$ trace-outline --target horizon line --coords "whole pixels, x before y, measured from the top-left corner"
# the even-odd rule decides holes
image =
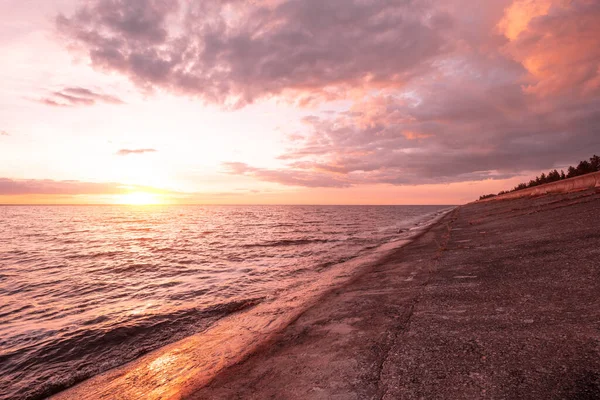
[[[292,203],[286,204],[282,203],[274,204],[261,204],[255,203],[247,204],[241,203],[237,204],[229,203],[180,203],[158,204],[134,204],[112,203],[28,203],[0,203],[0,207],[9,206],[116,206],[139,207],[152,207],[175,206],[458,206],[461,204],[315,204],[304,204]]]

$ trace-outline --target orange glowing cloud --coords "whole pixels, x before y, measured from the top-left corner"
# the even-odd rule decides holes
[[[542,15],[546,15],[554,0],[517,0],[510,5],[505,11],[504,16],[498,25],[499,30],[508,38],[511,40],[515,40],[519,35],[521,33],[526,30],[531,20]]]
[[[433,135],[427,134],[419,133],[411,131],[404,131],[403,134],[404,137],[409,140],[415,140],[428,138],[432,136]]]
[[[562,92],[583,95],[597,94],[600,89],[600,68],[598,62],[600,58],[600,7],[597,2],[586,0],[577,0],[568,2],[560,1],[517,1],[507,11],[499,26],[504,29],[506,36],[512,40],[504,49],[523,65],[531,75],[531,82],[524,86],[524,92],[540,96],[546,96]]]

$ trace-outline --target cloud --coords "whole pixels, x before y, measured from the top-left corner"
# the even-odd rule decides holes
[[[402,133],[405,138],[409,140],[415,140],[424,139],[428,138],[432,136],[431,134],[427,134],[410,131],[405,131]]]
[[[68,42],[86,54],[95,67],[127,76],[143,90],[160,89],[227,106],[239,107],[278,95],[313,108],[299,131],[284,132],[290,146],[279,158],[281,168],[258,168],[242,163],[224,163],[227,172],[291,186],[320,187],[345,187],[363,184],[418,184],[506,178],[523,173],[576,162],[600,147],[600,136],[596,130],[600,123],[600,4],[593,0],[491,0],[474,9],[470,0],[418,1],[402,0],[278,0],[274,1],[212,0],[185,1],[165,0],[89,0],[71,16],[59,15],[55,23]],[[343,100],[344,106],[328,107],[331,100]]]
[[[291,147],[279,157],[286,165],[276,170],[257,169],[243,164],[229,164],[229,172],[253,176],[257,179],[297,186],[345,186],[382,183],[395,185],[441,183],[489,179],[504,179],[529,171],[574,163],[593,149],[600,148],[600,137],[595,128],[600,122],[600,99],[575,101],[571,99],[540,101],[532,94],[522,93],[517,85],[473,85],[469,87],[461,79],[454,83],[450,81],[443,84],[447,86],[443,96],[437,91],[423,91],[418,103],[407,107],[405,99],[393,97],[379,97],[368,100],[365,105],[357,105],[354,110],[320,118],[311,118],[305,141],[291,143]]]
[[[146,149],[120,149],[116,154],[121,156],[125,156],[133,154],[139,154],[152,153],[157,152],[157,149],[148,148]]]
[[[338,179],[333,178],[327,174],[320,174],[309,171],[285,169],[274,170],[272,169],[264,169],[252,167],[244,163],[236,162],[226,162],[222,164],[226,173],[236,175],[242,175],[251,176],[263,181],[278,183],[284,185],[290,186],[313,187],[348,187],[352,185],[342,177]]]
[[[258,179],[298,186],[345,186],[368,184],[409,185],[509,178],[531,170],[537,171],[559,165],[567,165],[589,156],[590,149],[600,148],[600,136],[595,128],[600,122],[600,98],[592,96],[555,95],[541,98],[538,93],[523,89],[522,82],[529,77],[527,69],[510,59],[495,57],[491,59],[464,60],[428,83],[419,83],[409,95],[392,91],[370,97],[354,104],[349,110],[304,118],[306,139],[290,142],[290,148],[278,158],[286,163],[284,167],[274,170],[256,170],[249,166],[230,168],[230,172],[254,176]],[[295,176],[301,176],[302,180],[291,180]]]
[[[532,19],[524,30],[506,47],[505,51],[524,65],[531,74],[533,79],[526,87],[526,91],[542,96],[556,95],[595,96],[600,95],[600,3],[592,0],[574,0],[568,3],[554,2],[547,12]]]
[[[0,195],[107,195],[128,193],[132,190],[140,190],[156,192],[156,189],[147,187],[126,185],[115,183],[99,183],[76,181],[34,180],[18,180],[6,178],[0,178]]]
[[[66,87],[61,90],[52,92],[49,97],[42,98],[40,101],[44,104],[51,106],[63,107],[86,106],[90,106],[98,103],[119,104],[123,104],[123,101],[114,96],[104,94],[80,87]]]
[[[360,86],[400,86],[411,77],[428,67],[433,57],[447,50],[440,32],[451,23],[445,15],[432,14],[428,7],[404,0],[371,1],[353,0],[303,0],[274,1],[211,0],[183,2],[172,0],[89,0],[72,16],[58,15],[56,24],[66,38],[88,54],[94,66],[122,73],[144,88],[158,87],[199,97],[209,102],[243,105],[259,99],[288,92],[305,95],[305,101],[309,101],[315,92],[335,97],[337,92]]]

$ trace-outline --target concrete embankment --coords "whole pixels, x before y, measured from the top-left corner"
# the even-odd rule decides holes
[[[479,202],[460,207],[416,241],[399,250],[344,287],[328,295],[241,363],[224,371],[208,385],[193,395],[193,399],[566,399],[600,399],[600,216],[600,192],[591,190],[493,202]]]
[[[483,200],[482,201],[504,200],[543,195],[548,194],[553,194],[568,193],[576,191],[586,190],[596,188],[600,188],[600,172],[598,172],[589,174],[563,180],[530,188],[508,193]]]

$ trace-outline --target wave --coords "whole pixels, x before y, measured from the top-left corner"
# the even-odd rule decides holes
[[[8,265],[0,275],[0,312],[3,322],[0,327],[0,398],[40,398],[177,340],[201,332],[233,313],[247,309],[267,298],[273,302],[292,288],[300,289],[327,281],[327,277],[338,270],[344,276],[358,260],[352,260],[339,270],[340,263],[378,250],[379,245],[414,234],[413,224],[431,217],[435,209],[407,207],[376,208],[328,207],[280,207],[248,208],[252,213],[239,208],[163,208],[158,212],[151,208],[142,213],[126,207],[62,208],[40,220],[37,208],[33,207],[26,213],[15,217],[23,229],[0,232],[0,239],[8,243],[0,252],[0,262]],[[238,317],[242,320],[256,311],[253,307]],[[46,231],[46,236],[26,236]],[[224,304],[208,308],[215,300]],[[247,328],[253,332],[255,326],[247,323]]]
[[[323,298],[326,294],[347,283],[406,243],[406,240],[385,243],[373,250],[347,261],[334,263],[317,275],[318,279],[298,280],[267,299],[257,307],[240,314],[221,319],[207,330],[178,341],[176,345],[167,346],[143,357],[131,365],[118,369],[98,380],[89,382],[73,392],[67,392],[63,398],[68,398],[85,393],[98,397],[109,395],[117,388],[124,397],[131,395],[141,397],[146,393],[156,393],[165,384],[169,385],[170,390],[195,390],[207,384],[222,370],[243,360],[295,320],[311,305]],[[167,383],[157,382],[157,375],[148,371],[148,366],[161,362],[160,376],[168,376],[172,379]],[[137,377],[135,386],[131,385],[129,377],[133,375]],[[428,225],[435,222],[436,218],[432,218]]]
[[[318,243],[325,243],[334,242],[338,240],[322,239],[283,239],[285,240],[264,241],[266,242],[247,244],[241,246],[245,248],[260,247],[269,247],[290,246],[294,246],[311,244]]]
[[[46,339],[43,346],[33,344],[24,337],[16,337],[24,343],[20,347],[14,343],[2,343],[3,347],[12,349],[0,352],[0,376],[4,377],[0,383],[0,398],[15,398],[33,400],[45,398],[90,377],[133,360],[150,351],[205,329],[215,321],[228,315],[248,309],[261,303],[265,298],[259,297],[228,302],[201,309],[194,308],[161,314],[154,314],[124,324],[120,321],[113,321],[109,316],[97,316],[81,323],[80,328],[72,332],[66,331],[61,335],[52,339]],[[23,370],[37,370],[32,379],[24,381],[19,378]],[[13,388],[4,387],[3,380],[13,383]],[[52,368],[40,369],[39,365],[52,365]]]
[[[91,253],[85,253],[66,255],[65,258],[68,259],[82,259],[91,258],[112,257],[127,253],[124,251],[119,250],[117,251],[102,251]]]

